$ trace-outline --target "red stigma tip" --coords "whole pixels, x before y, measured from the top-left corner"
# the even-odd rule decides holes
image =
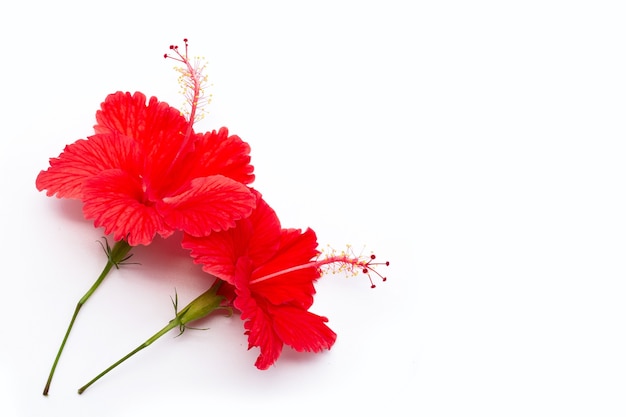
[[[385,265],[388,266],[390,265],[390,262],[388,261],[386,261]]]
[[[185,38],[182,40],[186,43],[189,41],[187,40],[189,39]]]
[[[368,272],[368,269],[367,268],[363,268],[362,272],[365,274],[369,273]]]
[[[372,289],[376,288],[376,286],[377,285],[373,284],[371,286]]]
[[[375,254],[371,254],[370,258],[373,260],[376,258]]]
[[[168,58],[168,55],[166,54],[164,54],[164,58]]]

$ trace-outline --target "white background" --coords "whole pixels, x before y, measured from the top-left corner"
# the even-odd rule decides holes
[[[363,2],[111,1],[98,3],[62,1],[4,2],[0,9],[0,33],[2,41],[0,177],[2,194],[2,340],[0,354],[0,414],[7,416],[98,416],[171,415],[175,413],[287,415],[361,414],[423,416],[626,415],[626,366],[626,197],[625,135],[626,131],[626,13],[619,1],[501,1]],[[285,227],[314,227],[322,245],[364,247],[393,262],[384,272],[390,279],[372,291],[365,278],[323,277],[313,310],[328,317],[339,338],[332,350],[316,356],[286,351],[272,369],[262,372],[252,366],[258,352],[247,348],[241,320],[217,317],[199,324],[211,330],[168,334],[78,396],[76,388],[165,325],[173,317],[169,297],[176,290],[184,305],[205,288],[207,278],[173,239],[135,249],[136,264],[111,273],[80,314],[47,399],[41,393],[53,358],[75,304],[99,274],[105,260],[96,241],[103,234],[82,218],[79,203],[48,198],[34,188],[35,177],[67,144],[91,134],[96,109],[109,92],[139,90],[176,106],[182,104],[172,63],[161,58],[170,43],[182,44],[182,37],[190,38],[192,53],[207,56],[214,99],[198,131],[226,126],[251,144],[258,188],[277,212]]]

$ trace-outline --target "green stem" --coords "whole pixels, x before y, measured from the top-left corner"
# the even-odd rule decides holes
[[[180,311],[176,311],[176,316],[162,329],[132,351],[107,368],[79,389],[77,393],[81,394],[94,383],[122,363],[151,344],[169,331],[177,327],[183,332],[187,323],[208,316],[214,311],[222,309],[230,311],[229,307],[220,306],[225,297],[216,294],[223,281],[217,279],[209,289],[194,300]]]
[[[163,335],[168,332],[172,329],[180,325],[179,321],[175,318],[166,326],[139,346],[99,374],[94,378],[78,390],[78,393],[81,394],[90,386],[113,369],[119,365],[138,352],[147,347]]]
[[[111,270],[113,266],[117,266],[127,258],[126,256],[132,247],[125,241],[121,240],[116,243],[112,249],[107,245],[107,249],[104,251],[107,253],[108,261],[100,275],[91,287],[78,302],[66,332],[56,356],[43,392],[43,396],[47,396],[49,391],[50,387],[57,365],[75,321],[79,312],[82,307],[100,285]]]

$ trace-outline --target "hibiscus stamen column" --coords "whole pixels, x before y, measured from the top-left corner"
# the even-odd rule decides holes
[[[92,286],[78,302],[52,366],[50,373],[43,392],[43,396],[47,396],[49,391],[52,380],[59,360],[78,314],[82,307],[97,289],[114,266],[117,268],[132,255],[127,255],[132,247],[124,240],[119,240],[111,249],[107,241],[105,250],[108,260],[102,272]]]
[[[208,77],[203,72],[206,66],[199,58],[195,59],[194,64],[190,61],[188,53],[188,38],[183,39],[185,46],[185,51],[184,55],[180,53],[178,45],[170,45],[169,48],[176,55],[164,54],[164,58],[168,58],[182,63],[185,67],[180,67],[174,68],[180,73],[179,82],[182,89],[182,93],[186,99],[187,103],[190,107],[188,117],[189,123],[181,150],[185,149],[192,135],[193,124],[205,115],[197,113],[200,108],[210,102],[210,97],[204,98]]]
[[[320,276],[325,272],[342,272],[346,271],[356,275],[359,271],[367,275],[371,284],[371,288],[377,288],[371,278],[371,273],[377,275],[383,282],[387,279],[374,268],[378,266],[390,266],[389,261],[381,262],[374,262],[376,258],[376,254],[372,254],[367,258],[353,255],[345,252],[338,254],[332,254],[323,258],[306,263],[294,266],[256,278],[250,281],[250,285],[265,281],[293,272],[310,268],[315,268],[320,270]]]

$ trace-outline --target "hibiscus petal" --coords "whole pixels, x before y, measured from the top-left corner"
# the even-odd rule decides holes
[[[213,232],[207,236],[201,237],[195,237],[188,234],[183,235],[182,247],[190,250],[195,263],[202,264],[204,271],[231,283],[233,282],[234,269],[238,258],[245,255],[250,259],[253,265],[258,265],[266,261],[274,255],[279,246],[281,233],[280,223],[274,211],[262,198],[260,193],[253,189],[249,189],[257,198],[257,206],[247,218],[237,221],[235,227],[221,232]]]
[[[337,335],[325,324],[329,320],[325,317],[316,315],[304,309],[290,305],[283,305],[279,306],[269,305],[266,313],[272,317],[274,331],[283,342],[298,351],[319,352],[324,349],[330,349],[335,342]]]
[[[318,246],[316,233],[311,228],[307,228],[303,233],[300,229],[282,229],[281,234],[281,239],[280,248],[274,258],[274,262],[279,264],[283,263],[286,265],[294,262],[299,263],[303,263],[318,256],[320,252],[317,249]]]
[[[228,136],[228,129],[224,127],[219,130],[196,135],[194,152],[188,154],[183,165],[193,168],[188,174],[190,178],[210,176],[220,174],[244,184],[249,184],[253,182],[255,177],[253,173],[254,168],[250,163],[250,148],[249,144],[243,141],[236,135]]]
[[[264,370],[268,368],[277,360],[282,351],[283,343],[273,329],[272,322],[272,317],[266,313],[263,304],[258,304],[256,299],[252,297],[247,285],[252,267],[250,260],[246,256],[239,259],[236,267],[235,282],[237,296],[234,301],[234,306],[241,311],[241,319],[244,320],[244,327],[248,336],[248,349],[255,347],[260,347],[260,353],[254,365],[259,369]]]
[[[287,344],[299,352],[319,352],[325,349],[330,349],[335,342],[337,335],[325,324],[329,319],[314,314],[300,307],[288,304],[284,305],[273,305],[252,293],[236,274],[236,289],[237,297],[234,302],[235,307],[241,311],[241,318],[245,321],[244,325],[248,339],[249,348],[254,347],[260,347],[260,354],[256,361],[255,366],[262,370],[266,369],[276,361],[282,352],[283,344]]]
[[[178,174],[175,178],[167,175],[170,167],[179,154],[184,154],[192,148],[193,140],[188,140],[189,145],[183,149],[186,134],[193,135],[188,122],[181,114],[179,110],[171,107],[166,102],[159,102],[156,97],[151,97],[146,105],[146,96],[139,92],[131,93],[118,92],[109,95],[101,105],[101,110],[97,111],[96,116],[98,124],[94,125],[95,132],[118,132],[135,140],[143,151],[147,162],[143,169],[144,182],[150,187],[160,189],[173,179],[178,179]],[[180,179],[179,184],[188,179]]]
[[[101,109],[96,112],[97,124],[93,127],[97,133],[117,132],[137,140],[147,151],[166,143],[173,138],[179,138],[179,144],[189,124],[179,110],[153,97],[146,104],[146,96],[140,92],[131,93],[121,91],[109,95],[101,105]]]
[[[281,224],[275,212],[262,197],[258,191],[252,190],[257,196],[257,204],[255,209],[251,214],[249,218],[251,229],[249,235],[237,242],[238,245],[246,248],[246,253],[255,267],[269,261],[276,253],[280,246],[281,232]]]
[[[236,221],[249,216],[256,204],[256,198],[249,188],[224,176],[218,175],[193,179],[184,190],[177,195],[163,198],[156,206],[170,227],[181,230],[193,236],[204,236],[214,231],[225,230],[234,226]]]
[[[255,270],[251,280],[260,280],[251,284],[251,290],[274,304],[292,303],[306,309],[312,305],[315,292],[314,283],[320,276],[318,268],[313,265],[307,268],[297,269],[291,272],[283,273],[264,280],[263,277],[277,272],[288,270],[296,266],[309,264],[318,255],[316,235],[312,229],[308,229],[303,233],[297,229],[283,229],[282,231],[280,247],[272,259]]]
[[[212,233],[208,236],[202,237],[195,237],[185,233],[181,244],[183,248],[190,250],[190,254],[196,264],[201,264],[204,271],[231,284],[234,282],[234,274],[236,259],[241,256],[235,243],[234,233],[240,233],[243,228],[242,222],[246,222],[248,220],[243,220],[238,223],[236,227],[225,231]]]
[[[271,320],[264,314],[262,309],[256,309],[254,312],[244,324],[248,338],[248,349],[255,347],[259,347],[260,353],[255,362],[255,366],[261,370],[266,370],[278,359],[282,351],[283,343],[273,330],[271,324]]]
[[[277,305],[285,303],[291,303],[305,309],[309,308],[313,303],[313,297],[316,292],[313,284],[319,277],[319,270],[315,266],[287,273],[271,278],[267,280],[251,284],[251,290],[257,295],[262,297],[271,303]]]
[[[81,139],[72,144],[67,145],[59,157],[50,159],[50,168],[45,171],[41,171],[36,180],[36,186],[38,190],[47,190],[47,195],[51,196],[55,194],[60,198],[70,198],[81,199],[83,185],[86,179],[94,176],[106,169],[122,169],[135,174],[140,164],[140,153],[135,143],[130,138],[116,134],[94,135],[87,139]]]
[[[165,237],[172,234],[173,230],[167,227],[155,208],[142,202],[143,193],[139,179],[121,170],[109,170],[87,180],[83,189],[84,201],[83,211],[86,219],[94,219],[94,227],[104,227],[106,234],[113,233],[113,237],[116,241],[125,238],[131,246],[150,244],[157,232]]]
[[[101,109],[96,112],[96,117],[97,123],[94,127],[95,133],[110,133],[117,132],[136,139],[138,135],[146,129],[146,96],[142,93],[136,92],[132,95],[128,92],[124,93],[119,91],[107,96],[101,105]]]

